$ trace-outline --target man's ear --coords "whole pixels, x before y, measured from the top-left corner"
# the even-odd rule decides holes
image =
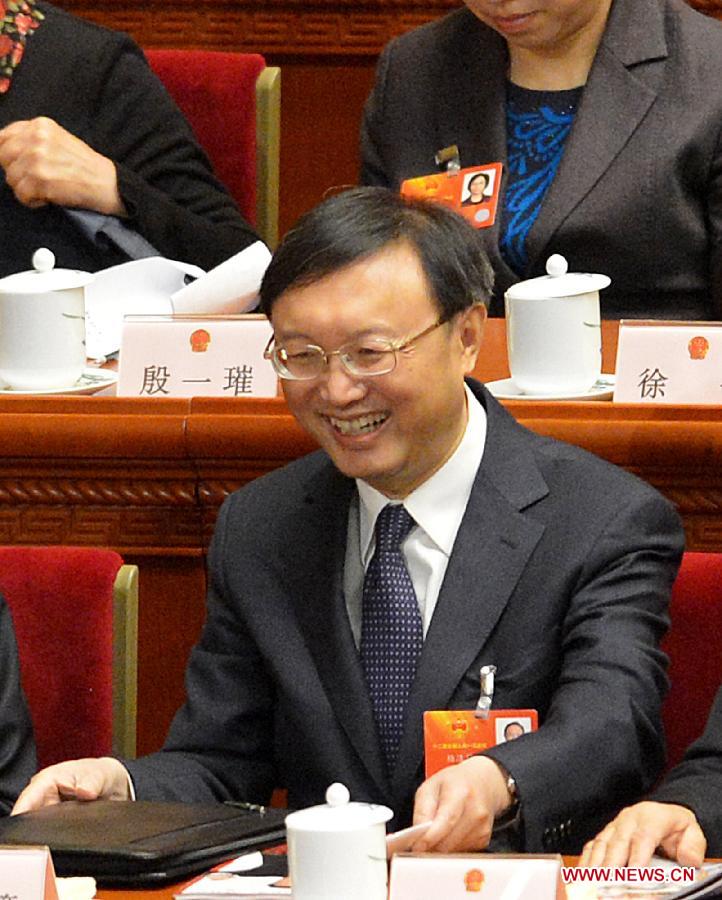
[[[459,324],[459,334],[462,346],[463,364],[464,375],[470,374],[475,367],[482,344],[487,318],[487,310],[485,305],[477,304],[462,313]]]

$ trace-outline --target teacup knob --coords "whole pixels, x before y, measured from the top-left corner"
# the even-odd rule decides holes
[[[336,782],[330,785],[327,790],[325,796],[327,804],[332,807],[342,806],[348,804],[350,800],[350,793],[347,787],[341,783]]]
[[[32,264],[34,269],[39,272],[46,272],[50,271],[54,268],[56,260],[54,253],[49,248],[41,247],[35,251],[32,257]]]
[[[548,275],[555,277],[566,275],[568,271],[568,263],[565,257],[560,254],[553,254],[548,259],[546,265],[546,271]]]

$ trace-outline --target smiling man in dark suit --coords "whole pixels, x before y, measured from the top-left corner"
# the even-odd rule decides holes
[[[476,233],[459,215],[436,205],[407,201],[385,189],[361,188],[333,197],[305,216],[278,250],[262,284],[261,301],[275,332],[268,354],[281,378],[290,410],[324,449],[245,486],[228,498],[220,513],[211,552],[207,622],[187,668],[187,703],[177,714],[162,752],[126,764],[137,796],[144,799],[242,799],[265,803],[277,785],[287,786],[290,806],[317,804],[332,781],[344,781],[354,799],[388,804],[398,825],[433,820],[415,849],[462,850],[487,846],[576,851],[610,813],[648,789],[664,761],[660,706],[666,686],[665,659],[657,644],[667,625],[667,602],[684,543],[678,516],[657,492],[632,476],[574,447],[533,434],[521,426],[470,376],[480,351],[491,284],[490,268]],[[476,706],[482,665],[497,666],[495,708],[537,708],[540,728],[423,779],[422,713],[428,709],[467,709]],[[17,805],[20,811],[65,797],[130,796],[126,771],[115,759],[61,764],[38,775]],[[392,551],[387,523],[409,535]]]

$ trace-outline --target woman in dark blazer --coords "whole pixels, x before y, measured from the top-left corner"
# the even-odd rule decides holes
[[[503,314],[503,291],[517,280],[543,274],[549,254],[565,254],[573,271],[606,272],[613,281],[600,298],[605,317],[722,318],[722,79],[722,26],[678,0],[466,0],[467,7],[391,41],[380,59],[375,86],[366,108],[362,133],[362,182],[398,188],[404,179],[436,171],[435,153],[453,144],[458,147],[463,168],[501,161],[504,165],[500,210],[494,225],[480,231],[494,266],[497,283],[491,314]]]

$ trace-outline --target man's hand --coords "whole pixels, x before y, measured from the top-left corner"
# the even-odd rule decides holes
[[[129,777],[126,769],[118,760],[107,757],[95,759],[91,758],[68,761],[45,768],[35,775],[20,795],[12,811],[12,815],[59,803],[65,800],[93,800],[97,799],[124,800],[130,799]]]
[[[487,846],[491,836],[494,819],[510,805],[511,800],[506,784],[506,777],[498,765],[489,757],[475,756],[443,769],[424,782],[416,791],[413,824],[432,820],[430,827],[412,846],[414,852],[436,851],[449,853],[483,849]]]
[[[52,204],[88,209],[111,215],[125,215],[125,210],[118,192],[116,167],[113,162],[67,131],[50,118],[40,117],[31,120],[17,121],[0,130],[0,165],[5,171],[6,180],[19,202],[31,208]]]
[[[643,866],[647,864],[657,847],[661,847],[666,855],[684,865],[699,866],[703,863],[706,847],[706,840],[693,812],[685,807],[672,804],[645,801],[625,809],[592,840],[586,844],[579,862],[579,866]]]

